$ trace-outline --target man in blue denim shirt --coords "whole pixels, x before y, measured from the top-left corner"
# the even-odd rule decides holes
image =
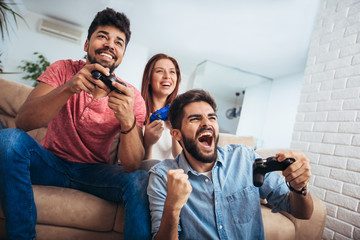
[[[295,162],[283,171],[286,180],[294,191],[290,191],[283,177],[275,172],[267,173],[263,184],[259,189],[253,185],[253,161],[259,157],[251,148],[241,145],[229,145],[223,148],[217,146],[219,129],[217,121],[215,100],[204,90],[191,90],[180,95],[173,101],[168,115],[173,128],[171,132],[174,138],[180,142],[184,150],[175,160],[164,160],[151,169],[148,191],[152,221],[152,233],[154,239],[265,239],[259,198],[265,199],[274,206],[273,212],[283,210],[293,214],[297,218],[307,219],[311,217],[313,209],[313,203],[310,194],[298,194],[305,189],[311,175],[309,161],[302,153],[279,153],[277,157],[280,162],[288,158],[294,158]]]

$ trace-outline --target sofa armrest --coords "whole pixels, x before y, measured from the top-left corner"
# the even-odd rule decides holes
[[[15,118],[20,108],[33,88],[22,84],[10,81],[0,78],[0,121],[8,128],[15,128]],[[45,137],[46,132],[47,128],[43,126],[43,128],[36,129],[26,132],[32,137],[39,142]]]
[[[308,220],[304,220],[298,219],[287,213],[282,211],[282,214],[289,218],[294,224],[296,233],[295,240],[310,239],[322,239],[322,236],[324,229],[326,217],[326,207],[324,203],[318,198],[312,195],[313,202],[314,206],[313,216]],[[275,149],[267,148],[262,149],[257,149],[256,152],[261,156],[265,158],[272,156],[280,152],[297,151],[299,150],[282,148]]]
[[[314,207],[313,214],[309,220],[304,220],[295,218],[295,217],[288,213],[284,212],[282,212],[282,214],[289,218],[294,224],[296,233],[295,239],[298,240],[303,240],[322,239],[327,214],[326,207],[323,201],[313,195],[312,196]]]
[[[264,225],[265,239],[270,240],[284,240],[295,239],[295,227],[293,222],[288,218],[282,214],[281,213],[275,213],[271,212],[272,207],[266,204],[261,204],[261,209],[263,224]]]
[[[272,156],[274,156],[280,152],[284,153],[286,152],[293,151],[297,151],[297,150],[286,148],[259,148],[261,149],[257,149],[254,151],[262,157],[265,158]]]
[[[12,117],[16,117],[16,115],[19,109],[22,105],[33,88],[22,84],[6,80],[2,78],[0,78],[0,112],[1,114],[5,114]]]

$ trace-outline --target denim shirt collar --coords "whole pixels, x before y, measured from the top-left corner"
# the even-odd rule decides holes
[[[184,170],[184,172],[188,174],[189,172],[196,176],[197,176],[200,174],[192,168],[188,162],[185,156],[184,152],[183,150],[179,156],[179,167]],[[226,167],[226,164],[223,158],[223,156],[224,155],[220,154],[219,148],[218,146],[217,153],[217,158],[215,163],[213,167],[213,170],[215,166],[222,167],[220,166]]]

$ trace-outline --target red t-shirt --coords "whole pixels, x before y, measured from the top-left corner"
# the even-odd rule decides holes
[[[113,111],[108,106],[108,96],[97,99],[83,91],[78,94],[74,94],[66,103],[60,111],[48,125],[46,136],[41,142],[44,147],[59,157],[73,162],[86,163],[108,163],[110,156],[110,146],[114,137],[120,131],[120,123],[115,117]],[[52,64],[38,79],[40,81],[50,85],[55,88],[60,86],[71,79],[75,74],[85,66],[85,61],[61,60]],[[139,91],[134,86],[134,107],[133,111],[136,118],[136,124],[142,128],[146,112],[145,103]],[[132,84],[126,83],[128,86]]]

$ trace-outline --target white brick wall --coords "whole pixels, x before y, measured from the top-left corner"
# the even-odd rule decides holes
[[[312,167],[312,177],[309,183],[312,194],[323,200],[327,207],[327,219],[324,232],[323,239],[360,239],[360,0],[323,0],[320,6],[316,25],[310,46],[298,111],[295,124],[291,147],[302,150],[310,159]]]

